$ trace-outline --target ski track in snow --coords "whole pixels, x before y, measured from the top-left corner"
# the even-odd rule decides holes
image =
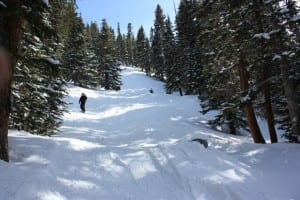
[[[10,165],[0,163],[0,176],[4,183],[0,185],[1,192],[0,199],[20,199],[63,200],[68,199],[81,200],[85,199],[124,200],[236,200],[271,200],[296,199],[300,193],[295,193],[297,185],[289,188],[290,195],[286,196],[275,190],[283,187],[279,184],[273,183],[272,187],[265,188],[271,176],[266,175],[262,164],[265,152],[271,150],[265,145],[258,145],[254,147],[249,137],[231,136],[208,129],[202,122],[207,121],[207,116],[200,115],[198,111],[199,103],[196,97],[192,96],[181,97],[177,94],[168,95],[164,93],[163,84],[147,77],[143,73],[132,68],[123,68],[123,86],[121,91],[98,91],[75,87],[70,87],[67,101],[71,103],[69,108],[70,112],[65,114],[64,121],[60,134],[49,138],[31,135],[21,132],[11,131],[10,142],[11,148],[10,152],[12,161]],[[83,114],[79,110],[78,99],[83,91],[88,97],[86,106],[87,112]],[[189,141],[196,136],[207,139],[209,143],[208,150],[198,143]],[[287,152],[281,152],[282,148],[278,144],[278,150],[282,155],[278,161],[297,148],[286,149]],[[279,169],[289,170],[288,164],[292,160],[286,160],[286,165]],[[12,176],[5,175],[5,171],[11,172]],[[154,88],[154,94],[149,93],[150,88]],[[288,176],[285,174],[276,178]],[[297,174],[295,180],[300,178]]]

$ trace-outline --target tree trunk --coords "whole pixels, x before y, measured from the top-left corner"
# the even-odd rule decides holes
[[[271,99],[270,84],[268,80],[269,78],[269,69],[268,65],[264,65],[266,66],[262,66],[262,71],[261,76],[263,84],[263,92],[265,101],[264,105],[265,111],[265,116],[267,121],[268,127],[271,143],[277,143],[278,141],[274,123],[274,119]],[[264,31],[264,26],[262,21],[264,17],[262,14],[263,13],[262,8],[264,7],[264,3],[260,1],[256,0],[254,3],[255,8],[254,6],[255,17],[258,24],[258,32],[262,33],[266,31]],[[261,54],[264,55],[266,54],[267,50],[265,41],[261,41],[259,42]]]
[[[245,115],[246,113],[247,120],[250,130],[251,135],[255,143],[265,143],[265,141],[262,135],[256,119],[256,117],[251,102],[247,102],[244,107]],[[246,62],[244,57],[242,56],[244,55],[240,55],[239,61],[237,65],[240,78],[240,86],[241,90],[243,93],[247,92],[249,88],[247,71],[246,70]]]
[[[4,44],[0,44],[0,95],[1,99],[0,104],[0,159],[4,160],[8,162],[9,161],[8,144],[8,124],[9,116],[11,108],[11,86],[13,73],[17,60],[17,54],[20,41],[21,37],[21,27],[23,21],[21,16],[14,15],[9,12],[14,11],[17,13],[24,0],[9,0],[6,4],[8,11],[5,12],[5,10],[0,13],[0,24],[1,36],[8,42],[4,48]]]
[[[292,126],[292,133],[295,138],[296,142],[300,142],[300,98],[297,94],[296,81],[290,78],[290,72],[289,74],[290,69],[289,64],[288,66],[286,59],[288,58],[283,58],[283,61],[280,67],[282,76],[283,86],[286,98],[287,98],[287,104],[290,118]]]
[[[9,55],[6,49],[2,47],[0,47],[0,98],[1,96],[0,105],[0,159],[2,160],[9,161],[8,148],[8,120],[10,109],[10,79],[11,75],[10,70],[10,64],[9,59],[10,61]]]
[[[292,135],[295,141],[293,142],[300,142],[300,96],[298,91],[297,90],[297,83],[295,79],[291,78],[291,76],[295,76],[294,72],[292,72],[296,69],[292,69],[292,67],[296,68],[300,66],[294,65],[295,66],[289,64],[288,59],[286,56],[284,56],[281,63],[280,68],[282,76],[283,86],[286,98],[287,98],[287,104],[290,118],[292,126]],[[285,28],[295,34],[295,38],[298,43],[299,41],[299,35],[300,37],[299,29],[297,25],[297,23],[293,22],[290,21],[287,27]],[[286,1],[285,3],[290,13],[296,10],[296,5],[291,2],[293,1]],[[283,41],[279,43],[282,47],[285,41]]]
[[[271,143],[277,143],[278,141],[274,123],[274,119],[272,107],[271,96],[270,87],[270,83],[266,80],[269,78],[269,74],[268,67],[264,67],[263,70],[262,74],[262,78],[265,83],[263,85],[263,90],[265,102],[264,105],[265,109],[265,113],[267,121],[269,132]]]

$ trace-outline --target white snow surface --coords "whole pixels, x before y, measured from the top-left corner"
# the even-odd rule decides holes
[[[45,3],[47,5],[49,5],[49,1],[47,0],[42,0],[44,4]]]
[[[92,90],[71,86],[66,101],[72,103],[69,107],[70,112],[64,114],[64,122],[60,134],[50,137],[43,137],[13,130],[9,131],[10,164],[0,160],[0,200],[161,200],[300,200],[300,186],[300,150],[299,145],[281,142],[277,144],[254,144],[249,136],[234,136],[209,129],[205,124],[209,116],[204,116],[199,113],[199,102],[196,96],[181,96],[175,93],[169,95],[164,92],[163,83],[153,80],[137,69],[127,67],[122,70],[122,77],[123,85],[121,91]],[[81,92],[86,92],[88,98],[86,106],[87,112],[81,114],[78,103]],[[189,141],[194,138],[200,138],[207,139],[209,145],[207,149],[198,143]],[[150,88],[154,88],[154,94],[149,93]]]
[[[0,1],[0,5],[3,7],[7,8],[6,4],[4,2]]]

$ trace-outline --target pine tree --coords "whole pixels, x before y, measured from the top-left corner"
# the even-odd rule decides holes
[[[127,60],[126,64],[132,66],[134,65],[134,39],[132,29],[132,24],[130,23],[129,22],[127,27],[126,44],[126,48],[127,52],[126,56],[127,56],[126,60]]]
[[[219,97],[212,92],[217,90],[220,93],[225,94],[229,91],[223,88],[226,87],[231,88],[228,81],[234,79],[229,79],[231,73],[239,72],[242,100],[239,104],[234,98],[227,102],[237,108],[242,107],[245,109],[252,135],[255,142],[264,142],[257,125],[254,113],[262,115],[268,120],[271,142],[277,142],[276,132],[274,130],[273,105],[288,104],[274,99],[285,99],[285,97],[281,98],[271,98],[274,97],[283,96],[280,87],[280,79],[284,81],[287,75],[283,78],[278,72],[278,68],[285,66],[289,66],[289,68],[285,68],[285,72],[297,73],[290,63],[284,61],[282,52],[295,52],[292,47],[292,41],[297,41],[292,38],[292,34],[286,34],[287,27],[279,27],[287,20],[282,17],[282,10],[289,10],[277,1],[259,2],[261,1],[217,1],[213,2],[204,0],[198,13],[202,23],[200,23],[200,38],[212,38],[208,44],[205,40],[200,40],[201,48],[205,50],[201,59],[204,61],[204,75],[209,82],[202,93],[208,97],[208,101],[204,101],[204,111],[214,108],[221,110],[225,103],[222,99],[226,99],[223,95]],[[295,87],[297,85],[295,81],[293,86],[288,88],[297,94]],[[228,96],[236,97],[240,90],[236,90]],[[293,62],[297,62],[294,56],[289,56],[289,60]],[[217,81],[222,74],[222,83],[216,85]],[[288,77],[294,77],[291,73]],[[297,55],[296,53],[292,53],[292,55]]]
[[[118,23],[117,31],[116,48],[116,55],[117,57],[119,62],[123,64],[127,63],[126,62],[126,43],[124,38],[120,30],[120,24]]]
[[[294,128],[294,141],[297,141],[297,134],[299,134],[299,101],[297,89],[297,78],[293,75],[297,73],[296,67],[300,57],[297,58],[297,49],[299,49],[299,43],[295,43],[297,36],[297,32],[289,31],[294,29],[285,22],[290,22],[294,25],[295,21],[291,20],[295,14],[292,7],[289,8],[290,2],[293,6],[294,1],[286,1],[287,5],[274,1],[262,2],[253,0],[252,2],[241,2],[238,4],[231,3],[237,17],[244,22],[234,26],[238,28],[239,34],[244,36],[242,44],[242,48],[247,51],[247,60],[249,63],[248,70],[250,73],[250,85],[248,93],[253,94],[252,102],[256,105],[256,100],[260,92],[264,97],[265,116],[268,122],[271,142],[277,142],[276,132],[274,126],[272,97],[277,91],[271,91],[271,86],[275,84],[282,85],[285,92],[289,113],[291,123]],[[281,74],[278,73],[279,70],[270,70],[273,68],[280,69]],[[272,64],[272,68],[268,67]],[[281,80],[280,82],[275,80]],[[254,77],[259,77],[258,79]]]
[[[44,34],[37,37],[32,34],[27,25],[21,41],[22,55],[15,70],[13,92],[13,111],[10,117],[10,123],[9,127],[27,131],[31,133],[43,135],[48,135],[56,133],[58,128],[62,121],[62,116],[65,109],[65,102],[62,101],[65,93],[65,84],[60,75],[61,73],[61,67],[59,59],[62,51],[62,47],[59,42],[59,30],[57,20],[57,10],[59,10],[58,1],[50,1],[49,13],[44,13],[44,21],[51,25],[51,31],[56,33],[55,35],[49,34]],[[23,83],[25,79],[27,83]]]
[[[146,38],[145,54],[145,58],[144,63],[143,65],[147,76],[150,76],[151,68],[151,49],[150,42],[148,38]]]
[[[153,45],[154,33],[154,29],[152,26],[150,29],[149,43],[150,47],[150,63],[149,72],[149,76],[153,76],[154,74],[153,75],[154,69],[154,65],[153,60],[154,60]]]
[[[171,92],[176,91],[180,90],[180,85],[179,80],[180,74],[179,67],[176,61],[177,53],[177,45],[176,43],[172,25],[170,18],[168,17],[165,22],[166,28],[164,34],[164,46],[165,66],[166,81],[165,86],[166,91],[169,95]]]
[[[278,31],[269,32],[275,34],[270,34],[274,40],[272,44],[274,51],[274,55],[273,59],[279,67],[281,73],[280,78],[281,82],[279,83],[283,86],[284,96],[285,96],[288,113],[288,116],[281,116],[289,120],[288,122],[282,122],[286,124],[290,124],[290,131],[287,131],[286,136],[290,141],[295,142],[300,142],[300,77],[299,65],[300,57],[300,46],[299,21],[300,23],[299,14],[299,9],[297,10],[296,1],[292,0],[285,1],[280,4],[276,0],[268,2],[272,4],[273,12],[271,12],[272,16],[271,20],[275,30],[280,30]]]
[[[15,70],[13,90],[13,111],[10,117],[10,128],[14,128],[27,131],[34,134],[45,135],[50,135],[55,133],[62,121],[62,115],[65,110],[63,99],[65,91],[64,88],[65,87],[64,82],[60,76],[60,63],[58,59],[58,50],[60,47],[57,42],[57,37],[51,37],[51,35],[47,35],[43,38],[39,38],[31,34],[28,29],[25,29],[21,43],[23,53]],[[23,83],[25,79],[27,83]]]
[[[84,25],[82,21],[82,17],[76,16],[77,15],[74,11],[75,18],[74,16],[74,21],[70,30],[69,36],[65,46],[63,56],[64,76],[67,81],[70,81],[77,85],[85,87],[87,85],[84,85],[84,76],[86,76],[85,70],[86,70],[84,59],[86,57],[85,52],[84,30]]]
[[[117,60],[115,54],[115,39],[114,34],[112,30],[109,26],[105,19],[102,20],[102,25],[100,33],[99,42],[100,40],[99,46],[100,70],[99,68],[100,75],[102,79],[101,84],[105,89],[110,90],[120,90],[121,85],[120,72],[120,68],[118,64],[117,65]]]
[[[198,23],[198,18],[197,13],[199,5],[199,1],[192,1],[182,0],[180,3],[178,13],[176,17],[176,26],[178,34],[177,36],[179,49],[181,49],[181,61],[180,65],[185,69],[181,70],[184,72],[181,79],[182,85],[184,89],[186,94],[199,94],[201,85],[203,83],[202,78],[202,65],[201,60],[199,60],[200,56],[200,52],[198,46],[198,39],[197,35],[198,31],[197,29]]]
[[[232,34],[227,36],[227,40],[231,43],[226,43],[227,47],[223,48],[230,57],[232,63],[234,63],[233,68],[238,72],[239,78],[240,87],[241,95],[241,103],[240,105],[243,109],[247,118],[248,125],[253,139],[255,143],[265,143],[264,139],[258,125],[254,108],[255,99],[255,95],[252,90],[254,81],[253,76],[252,70],[253,71],[251,58],[249,56],[253,50],[251,41],[253,36],[253,28],[256,25],[251,26],[252,21],[247,19],[248,15],[245,18],[245,14],[250,11],[248,5],[252,5],[245,2],[227,2],[223,2],[223,6],[227,3],[227,10],[222,13],[223,16],[227,15],[226,16],[223,26],[228,34],[232,29]],[[224,23],[229,23],[230,25],[227,30],[226,24]]]
[[[153,38],[151,47],[152,49],[152,63],[155,76],[158,80],[164,81],[164,64],[165,66],[163,47],[164,49],[164,38],[163,40],[165,29],[165,16],[162,9],[158,4],[155,11],[155,17],[153,33]]]
[[[201,105],[203,114],[214,109],[221,111],[214,120],[209,121],[214,126],[222,126],[226,124],[231,134],[236,134],[236,129],[240,127],[246,128],[245,125],[244,115],[241,111],[241,107],[247,108],[246,113],[248,117],[248,122],[251,122],[250,126],[251,132],[255,142],[264,142],[259,129],[254,129],[257,125],[252,106],[251,97],[248,92],[249,86],[249,82],[246,62],[243,51],[247,49],[244,45],[248,43],[244,42],[250,40],[244,28],[243,35],[240,27],[236,26],[238,22],[239,13],[231,7],[235,2],[217,1],[216,2],[204,1],[200,5],[197,15],[200,22],[197,26],[199,33],[198,42],[199,46],[202,50],[200,56],[203,66],[202,75],[207,82],[201,86],[201,93],[199,97],[202,101]],[[240,81],[237,77],[237,68],[239,68]],[[240,102],[239,94],[245,95]],[[241,88],[235,86],[240,84]]]
[[[144,71],[146,71],[147,65],[148,54],[147,49],[147,39],[145,35],[143,27],[141,26],[139,30],[138,29],[136,44],[136,65],[142,69]]]
[[[1,70],[0,95],[2,97],[0,105],[0,159],[7,161],[9,161],[8,150],[8,141],[7,137],[8,129],[8,119],[10,112],[11,86],[13,73],[16,66],[19,53],[20,42],[22,37],[23,31],[22,27],[25,21],[28,27],[30,27],[31,33],[39,37],[48,31],[48,35],[52,33],[51,27],[47,24],[48,20],[45,20],[45,11],[47,8],[47,4],[42,1],[29,1],[18,0],[14,1],[3,1],[0,6],[0,31],[1,57],[0,70]],[[7,55],[13,55],[9,58]]]
[[[76,7],[76,1],[74,0],[50,0],[51,8],[53,10],[52,14],[51,14],[55,21],[56,25],[57,33],[58,33],[59,41],[64,45],[67,41],[71,27],[74,21],[74,10]]]
[[[100,53],[99,50],[99,46],[100,42],[99,39],[100,35],[100,31],[98,26],[96,22],[92,22],[89,27],[90,42],[94,50],[97,55]]]
[[[274,74],[271,71],[270,63],[272,63],[272,50],[268,47],[270,40],[260,36],[261,34],[265,34],[267,32],[272,31],[273,27],[270,24],[270,18],[268,13],[270,12],[270,4],[257,1],[253,1],[253,3],[245,6],[247,10],[248,15],[245,20],[249,20],[249,23],[253,24],[252,28],[248,31],[253,32],[252,35],[255,35],[252,42],[250,43],[254,44],[250,46],[253,51],[251,51],[251,55],[248,59],[250,63],[252,63],[253,68],[251,70],[254,75],[253,77],[253,81],[256,85],[256,89],[259,93],[252,91],[252,93],[256,93],[256,99],[255,104],[260,98],[264,105],[259,105],[258,108],[260,107],[264,108],[262,112],[268,123],[269,132],[272,144],[273,143],[277,142],[277,135],[275,129],[273,109],[271,93],[271,81],[272,76],[276,76],[276,70]]]
[[[81,81],[85,87],[91,88],[95,88],[99,86],[100,86],[100,80],[98,76],[97,70],[99,65],[98,60],[99,62],[99,58],[97,55],[97,51],[93,41],[92,33],[89,25],[87,25],[85,29],[84,36],[84,40],[85,48],[84,46],[85,52],[85,58],[84,56],[83,61],[85,64],[85,71],[83,75],[82,73],[81,80]]]
[[[138,31],[136,42],[136,54],[135,59],[138,67],[141,67],[142,70],[145,71],[146,75],[149,76],[150,76],[151,68],[151,51],[150,42],[148,38],[146,36],[143,28],[142,25]]]

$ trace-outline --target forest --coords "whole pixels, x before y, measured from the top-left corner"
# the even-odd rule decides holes
[[[66,103],[63,99],[66,94],[66,87],[70,84],[87,88],[103,88],[107,90],[120,90],[122,85],[120,74],[122,65],[140,67],[147,75],[165,83],[165,93],[179,92],[183,95],[198,95],[199,101],[199,112],[206,113],[216,109],[220,112],[209,123],[210,127],[236,135],[242,129],[249,131],[255,143],[266,143],[257,123],[257,117],[266,119],[272,144],[278,142],[275,124],[284,130],[284,137],[290,142],[300,143],[300,12],[300,8],[296,0],[270,0],[266,1],[252,0],[231,1],[227,0],[181,0],[173,23],[164,13],[159,4],[154,12],[154,23],[150,33],[145,33],[142,25],[135,35],[130,22],[127,26],[127,33],[121,33],[119,26],[115,31],[104,18],[86,25],[77,10],[76,0],[0,0],[0,159],[9,161],[8,148],[8,129],[24,130],[33,134],[48,135],[56,134],[62,122],[62,116],[66,109]]]

